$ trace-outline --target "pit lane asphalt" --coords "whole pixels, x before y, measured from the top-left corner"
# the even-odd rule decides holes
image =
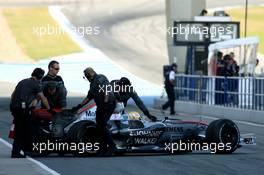
[[[182,174],[186,175],[199,174],[203,174],[207,175],[216,174],[222,175],[223,174],[243,174],[248,175],[263,174],[264,170],[264,127],[247,125],[245,124],[238,124],[241,133],[255,133],[257,138],[257,146],[243,147],[239,149],[234,153],[229,155],[216,155],[205,152],[200,152],[186,153],[173,155],[141,154],[131,154],[123,156],[102,158],[96,157],[74,157],[70,155],[59,157],[55,155],[52,155],[48,157],[36,158],[35,159],[43,163],[52,169],[63,175],[82,174],[89,174],[102,175],[106,174],[123,175],[135,175],[142,174],[146,175],[171,174]],[[0,136],[7,141],[11,142],[7,137],[11,121],[10,113],[8,111],[8,99],[0,99],[0,117]],[[186,119],[188,120],[192,119],[199,120],[201,116],[192,116],[181,114],[174,118]],[[163,118],[160,112],[155,110],[150,110],[154,115],[158,116],[162,119]],[[71,100],[72,104],[75,104],[81,99],[75,98]],[[139,110],[130,106],[127,111],[137,111]],[[212,121],[205,118],[204,121]]]

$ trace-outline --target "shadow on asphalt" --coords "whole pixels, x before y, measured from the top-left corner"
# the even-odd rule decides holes
[[[34,157],[32,158],[43,159],[47,159],[52,158],[56,159],[65,158],[78,158],[82,159],[87,158],[113,158],[130,157],[154,157],[171,156],[180,156],[184,155],[188,156],[190,155],[194,156],[197,155],[201,156],[202,155],[206,156],[210,155],[219,157],[220,156],[238,156],[251,154],[253,153],[241,153],[223,154],[214,154],[207,152],[197,152],[193,153],[189,152],[190,153],[179,153],[175,154],[165,153],[126,153],[121,155],[117,155],[109,157],[99,157],[95,155],[78,156],[71,154],[66,154],[63,156],[58,155],[54,153],[55,154],[43,157],[39,156],[40,157]]]

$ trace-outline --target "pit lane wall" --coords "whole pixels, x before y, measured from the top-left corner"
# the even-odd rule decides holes
[[[219,118],[226,118],[264,124],[264,78],[255,76],[239,77],[232,77],[210,76],[191,75],[178,74],[176,77],[176,84],[174,88],[176,97],[176,111],[185,113],[211,116]],[[160,99],[155,99],[154,104],[157,107],[165,102],[166,98]]]
[[[186,102],[176,101],[175,104],[175,109],[177,113],[185,113],[195,115],[202,115],[219,118],[225,118],[233,120],[237,120],[242,121],[264,124],[264,112],[262,111],[248,110],[231,108],[227,107],[216,106],[212,106],[200,104],[198,104],[190,102]],[[155,99],[155,107],[158,107],[158,105],[162,104],[167,100],[163,99]]]

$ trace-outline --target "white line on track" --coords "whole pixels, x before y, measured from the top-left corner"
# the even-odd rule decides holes
[[[42,163],[30,157],[26,157],[26,159],[33,163],[34,163],[41,168],[46,171],[53,175],[60,175],[59,173],[54,170],[53,170]],[[0,142],[1,142],[8,147],[12,149],[12,145],[6,141],[4,139],[0,138]]]

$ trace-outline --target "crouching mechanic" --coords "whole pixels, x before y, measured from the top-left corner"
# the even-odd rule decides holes
[[[44,74],[44,70],[40,69],[41,68],[36,68],[32,73],[30,78],[25,79],[19,82],[16,87],[11,97],[10,110],[14,118],[15,128],[15,135],[14,139],[12,152],[11,157],[14,158],[20,158],[25,157],[26,152],[30,151],[33,137],[32,134],[32,124],[30,116],[30,108],[35,106],[37,101],[36,99],[40,99],[45,107],[50,111],[50,107],[48,102],[41,90],[40,81]],[[24,155],[20,154],[21,149],[24,153]]]
[[[64,100],[64,96],[61,96],[61,94],[58,86],[59,86],[57,82],[53,81],[49,81],[44,88],[43,91],[44,96],[46,97],[49,103],[51,109],[61,109],[66,107],[66,101]],[[42,107],[45,107],[43,103],[42,102]]]
[[[137,94],[132,85],[129,79],[125,77],[123,77],[119,80],[113,80],[112,79],[111,84],[114,89],[115,95],[118,101],[123,102],[125,107],[127,106],[127,101],[131,98],[133,99],[136,104],[147,117],[152,121],[156,121],[157,119],[155,116],[151,115],[147,108],[146,108],[144,104],[140,98]]]
[[[115,96],[113,92],[108,92],[106,88],[110,86],[110,84],[108,80],[104,75],[98,74],[91,68],[89,67],[84,70],[84,74],[85,78],[87,78],[90,83],[90,89],[87,96],[83,101],[82,103],[77,106],[72,108],[72,111],[75,112],[86,104],[91,100],[94,99],[95,102],[97,106],[96,113],[96,120],[99,137],[100,146],[99,155],[104,156],[110,156],[114,155],[116,150],[116,146],[112,138],[108,129],[107,128],[107,123],[113,113],[116,106],[116,100]]]

